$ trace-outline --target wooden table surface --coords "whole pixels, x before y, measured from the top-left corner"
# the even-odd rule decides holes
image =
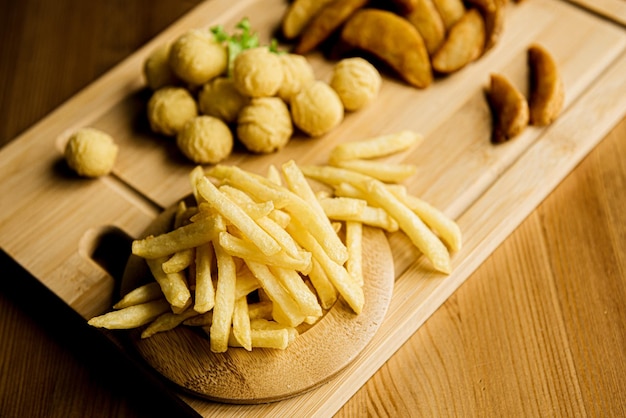
[[[622,121],[429,320],[399,350],[339,411],[336,416],[626,416],[626,210],[626,118]],[[5,255],[0,253],[0,417],[111,417],[151,416],[168,412],[181,416],[181,406],[101,340],[83,334],[75,316]],[[2,1],[0,8],[0,146],[8,142],[123,59],[195,5],[199,1],[151,0],[55,0],[25,0],[18,2]]]

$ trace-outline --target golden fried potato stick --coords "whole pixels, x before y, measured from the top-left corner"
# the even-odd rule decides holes
[[[546,126],[553,122],[558,116],[563,108],[565,95],[564,90],[564,86],[556,62],[550,53],[542,46],[538,44],[533,44],[528,49],[528,60],[530,71],[530,98],[529,102],[530,124],[538,126]]]
[[[414,25],[423,38],[427,51],[432,56],[439,48],[445,39],[446,33],[446,29],[443,21],[439,13],[432,0],[414,0],[415,5],[413,9],[405,14],[406,19]]]
[[[347,221],[346,224],[346,244],[348,249],[349,255],[348,261],[346,263],[346,268],[348,272],[361,287],[364,284],[362,262],[362,247],[363,243],[362,234],[363,234],[362,229],[363,225],[361,222]]]
[[[233,257],[224,251],[219,243],[214,241],[213,245],[217,261],[218,269],[218,275],[212,321],[210,328],[210,345],[211,351],[218,353],[224,352],[227,350],[235,303],[237,274],[236,267]]]
[[[397,198],[393,193],[388,190],[382,182],[375,180],[355,184],[355,186],[366,192],[371,204],[381,207],[391,215],[398,223],[402,231],[410,238],[413,243],[430,261],[435,269],[444,273],[449,274],[451,269],[449,252],[445,246],[439,239],[424,223],[417,215]]]
[[[217,235],[224,223],[222,217],[210,216],[180,227],[166,233],[155,236],[149,236],[143,239],[135,240],[132,243],[132,253],[140,257],[148,259],[167,257],[186,249],[193,248],[206,243],[217,237]]]
[[[299,41],[294,50],[295,54],[305,54],[313,50],[323,42],[356,12],[367,4],[368,0],[334,0],[325,4],[311,20],[302,33]]]
[[[102,315],[91,318],[88,322],[89,325],[100,328],[115,329],[129,329],[138,327],[147,324],[163,313],[170,311],[170,304],[164,299],[160,299],[147,302],[142,304],[134,305],[118,310],[111,311]]]
[[[314,259],[312,261],[312,269],[308,276],[311,284],[315,290],[318,296],[318,298],[323,309],[330,309],[336,301],[338,296],[337,291],[329,279],[328,276],[318,261]]]
[[[415,174],[417,170],[416,166],[412,164],[391,164],[383,162],[356,159],[354,160],[345,160],[333,161],[331,164],[337,167],[346,169],[370,176],[384,182],[400,182],[405,180]]]
[[[158,282],[151,282],[138,287],[124,295],[122,299],[113,305],[113,309],[120,309],[135,305],[144,303],[164,297]]]
[[[341,32],[341,40],[350,47],[366,51],[378,57],[390,66],[407,82],[411,85],[418,88],[426,88],[432,83],[433,77],[429,55],[421,35],[415,27],[406,19],[392,12],[376,9],[362,9],[353,14],[345,24]]]
[[[485,29],[485,23],[481,14],[475,9],[469,9],[450,29],[447,38],[440,48],[432,57],[432,63],[433,69],[442,74],[448,74],[459,70],[480,57],[484,51],[486,34]]]
[[[177,252],[173,255],[166,261],[162,265],[163,271],[167,274],[180,272],[188,267],[194,262],[194,258],[195,252],[193,248],[189,248]]]
[[[322,309],[318,302],[314,293],[307,287],[302,278],[295,270],[270,266],[270,270],[276,277],[296,302],[300,308],[300,311],[307,317],[313,317],[318,318],[322,316]]]
[[[342,143],[335,146],[331,151],[329,158],[331,163],[336,161],[360,159],[369,159],[383,157],[400,152],[405,151],[413,146],[418,146],[423,140],[423,136],[413,131],[408,130],[404,130],[396,133],[380,135],[364,140],[355,141]]]
[[[494,126],[491,140],[495,143],[500,143],[505,142],[518,135],[526,128],[529,122],[529,107],[526,99],[518,89],[504,76],[497,74],[492,74],[490,80],[490,87],[487,93],[487,97],[491,108],[494,119]]]
[[[226,219],[234,225],[249,239],[257,246],[262,253],[268,256],[278,253],[281,249],[280,245],[251,218],[247,213],[224,194],[204,176],[197,184],[198,191],[202,197],[206,199],[209,204]]]
[[[188,309],[180,314],[176,314],[172,312],[166,312],[160,315],[150,323],[146,329],[142,331],[141,338],[148,338],[159,332],[168,331],[175,328],[186,320],[199,314],[194,309]]]
[[[232,335],[240,345],[248,351],[252,351],[252,340],[248,305],[246,297],[241,297],[236,299],[234,307],[233,318]]]
[[[294,0],[287,9],[281,23],[282,32],[286,39],[294,39],[298,37],[314,17],[327,4],[336,0]]]
[[[289,333],[287,329],[283,328],[279,329],[251,329],[251,344],[253,348],[266,348],[279,349],[283,350],[287,348],[289,344]],[[241,344],[231,335],[229,339],[229,345],[233,347],[241,347]]]
[[[214,253],[212,243],[207,243],[195,248],[195,279],[194,302],[194,310],[199,313],[205,313],[213,309],[215,302],[215,290],[213,285],[211,268],[214,257]]]

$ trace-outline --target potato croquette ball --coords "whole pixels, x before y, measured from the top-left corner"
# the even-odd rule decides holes
[[[282,54],[278,55],[283,67],[283,81],[277,93],[278,96],[288,103],[293,95],[299,92],[303,86],[307,85],[314,81],[315,77],[313,69],[306,57],[296,54]]]
[[[254,97],[266,97],[273,96],[278,92],[283,80],[283,67],[278,55],[269,51],[268,47],[257,47],[242,51],[236,57],[233,64],[232,76],[236,87],[238,91],[247,96]]]
[[[343,105],[339,96],[327,83],[318,80],[306,86],[298,93],[291,98],[291,112],[295,125],[304,132],[313,137],[317,137],[325,134],[340,124],[343,119],[344,113]]]
[[[288,108],[284,101],[277,97],[266,97],[252,99],[250,104],[243,108],[239,115],[237,127],[237,135],[239,139],[249,151],[259,153],[270,153],[282,149],[289,141],[293,132],[293,127],[290,113]]]
[[[159,133],[168,136],[174,136],[183,128],[184,124],[198,114],[196,102],[188,90],[181,87],[163,87],[154,92],[148,102],[147,109],[148,118],[151,128],[155,133]]]
[[[111,136],[104,132],[91,128],[83,128],[74,133],[69,139],[65,147],[64,154],[68,166],[78,174],[85,177],[97,177],[109,174],[113,167],[118,153],[118,147],[114,142]]]
[[[335,66],[331,78],[330,85],[338,94],[346,110],[350,111],[354,111],[359,109],[371,102],[378,94],[382,82],[380,74],[373,65],[364,59],[359,57],[342,59]]]
[[[249,97],[243,95],[235,88],[233,79],[225,77],[217,77],[204,85],[198,96],[198,103],[199,109],[202,114],[218,117],[228,123],[235,123],[239,113],[242,108],[250,102]]]
[[[168,85],[176,85],[179,81],[169,66],[169,56],[171,44],[169,43],[164,43],[152,52],[145,61],[143,69],[145,79],[148,86],[152,91]]]
[[[188,122],[178,134],[176,141],[178,147],[183,154],[192,161],[199,164],[214,164],[219,162],[229,156],[232,150],[234,141],[232,134],[228,126],[221,120],[215,117],[203,115],[194,118]]]
[[[192,29],[177,38],[173,43],[170,50],[169,59],[170,66],[175,74],[181,79],[193,85],[200,85],[205,83],[213,78],[222,74],[226,71],[228,62],[228,55],[227,48],[216,40],[210,32],[206,30]]]

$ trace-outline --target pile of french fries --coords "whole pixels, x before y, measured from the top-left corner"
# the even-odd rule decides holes
[[[451,270],[450,253],[461,248],[461,233],[456,223],[431,205],[407,193],[406,188],[398,183],[415,173],[414,165],[382,163],[376,159],[416,146],[423,138],[410,130],[360,141],[340,144],[331,151],[329,165],[300,167],[292,160],[279,167],[270,166],[267,176],[251,173],[234,166],[218,165],[206,171],[200,165],[189,174],[195,204],[178,203],[172,229],[164,233],[135,240],[132,244],[132,253],[145,259],[155,281],[134,289],[113,306],[114,310],[88,320],[92,326],[113,329],[127,329],[145,326],[140,336],[145,338],[181,325],[198,326],[208,333],[212,352],[224,352],[230,347],[242,347],[249,351],[256,347],[284,349],[299,334],[298,330],[313,324],[341,298],[356,315],[362,311],[364,303],[362,254],[364,225],[381,228],[388,232],[403,231],[430,261],[435,269],[447,274]],[[328,188],[315,192],[307,177],[326,184]],[[343,228],[343,240],[338,232]]]

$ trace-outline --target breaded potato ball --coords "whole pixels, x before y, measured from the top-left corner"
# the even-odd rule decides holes
[[[281,54],[279,56],[283,69],[283,81],[277,93],[278,97],[282,98],[285,102],[289,103],[292,96],[300,91],[303,86],[307,85],[315,80],[314,70],[308,60],[303,55],[293,54]]]
[[[326,83],[320,80],[318,80],[306,86],[298,93],[291,98],[291,112],[293,121],[298,128],[307,134],[313,137],[317,137],[325,134],[340,124],[344,116],[344,108],[340,98],[336,92]]]
[[[183,154],[192,161],[199,164],[214,164],[219,162],[229,156],[232,150],[234,141],[232,133],[227,125],[220,119],[212,116],[202,115],[194,118],[185,124],[183,128],[178,134],[176,140],[178,147]]]
[[[239,139],[249,151],[257,153],[270,153],[282,149],[289,141],[293,133],[293,127],[290,112],[285,102],[281,99],[277,97],[253,98],[249,105],[245,106],[241,111],[239,115],[237,127],[237,135]]]
[[[235,87],[232,79],[225,77],[217,77],[212,80],[203,86],[198,96],[198,103],[199,109],[202,114],[218,117],[227,123],[235,123],[239,113],[242,108],[249,103],[250,98],[241,94]]]
[[[169,56],[171,45],[170,43],[164,43],[153,51],[144,62],[143,71],[146,83],[151,90],[156,90],[165,86],[178,84],[179,80],[171,69],[169,63]]]
[[[168,136],[174,136],[183,128],[184,124],[198,114],[196,102],[187,89],[180,87],[162,87],[154,92],[148,102],[147,109],[147,114],[151,129],[155,132]]]
[[[376,68],[365,59],[358,57],[342,59],[334,67],[330,82],[330,86],[337,92],[346,110],[353,111],[360,109],[375,99],[380,89],[382,82],[381,76]]]
[[[254,97],[268,97],[273,96],[278,92],[283,80],[283,67],[278,55],[269,51],[268,47],[257,47],[242,51],[236,57],[233,64],[232,75],[235,85],[238,91],[247,96]]]
[[[192,29],[183,34],[176,39],[171,46],[169,57],[169,64],[174,73],[182,80],[194,85],[200,85],[225,72],[228,64],[228,54],[226,46],[217,41],[214,37],[208,30]]]
[[[104,132],[93,128],[83,128],[72,134],[67,143],[64,150],[64,157],[69,167],[81,176],[88,177],[97,177],[106,175],[110,173],[115,163],[118,152],[118,148],[111,136]]]

